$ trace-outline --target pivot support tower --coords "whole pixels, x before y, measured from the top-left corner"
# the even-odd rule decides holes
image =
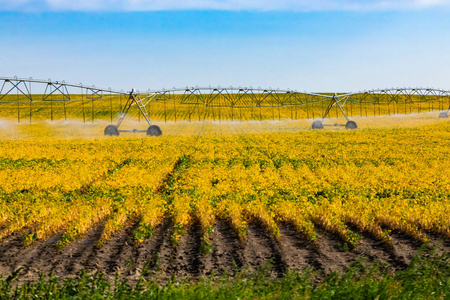
[[[145,107],[149,100],[149,96],[141,98],[139,94],[136,94],[135,89],[132,89],[127,100],[118,120],[117,125],[112,124],[107,126],[104,131],[104,135],[114,136],[118,136],[120,132],[145,132],[149,136],[162,136],[162,131],[159,126],[152,124],[148,113]],[[146,130],[139,130],[135,129],[131,130],[119,130],[119,128],[130,109],[133,105],[137,105],[145,120],[149,126]]]

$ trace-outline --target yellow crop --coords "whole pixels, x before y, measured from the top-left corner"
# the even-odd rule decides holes
[[[183,234],[193,226],[198,226],[202,233],[202,252],[210,251],[215,221],[220,218],[228,221],[243,242],[246,238],[249,222],[259,223],[276,239],[282,238],[278,226],[281,222],[290,224],[305,238],[313,242],[317,239],[316,226],[334,233],[356,248],[360,238],[358,232],[366,232],[390,245],[390,230],[401,231],[420,241],[427,242],[430,232],[450,236],[450,159],[450,124],[441,122],[430,125],[366,129],[351,131],[340,130],[322,131],[304,130],[295,132],[295,128],[289,127],[280,133],[262,133],[207,135],[167,135],[157,138],[123,136],[119,138],[73,139],[77,136],[50,136],[48,131],[35,129],[48,127],[37,124],[19,130],[31,132],[24,141],[3,138],[0,150],[0,239],[22,229],[26,234],[23,244],[27,245],[59,233],[63,234],[57,245],[61,248],[83,235],[96,224],[103,224],[103,233],[98,243],[106,241],[117,231],[135,224],[134,240],[138,243],[152,236],[156,228],[165,220],[172,223],[172,242],[175,246]],[[202,124],[202,132],[209,132],[216,124]],[[198,130],[186,125],[182,130]]]
[[[202,100],[191,98],[188,102],[184,95],[171,95],[169,101],[165,98],[150,101],[146,107],[150,117],[154,121],[161,122],[180,121],[199,122],[207,120],[220,121],[288,120],[311,119],[322,117],[327,108],[330,100],[326,98],[314,99],[304,95],[296,100],[281,99],[277,100],[276,97],[261,97],[263,101],[257,103],[254,97],[234,94],[223,96],[211,95],[208,101],[206,94]],[[6,96],[0,104],[0,117],[5,118],[13,118],[23,123],[28,123],[44,120],[76,119],[86,123],[92,123],[100,120],[109,121],[115,120],[124,108],[128,95],[121,96],[104,94],[102,99],[87,99],[82,95],[73,94],[70,101],[62,101],[55,98],[40,102],[41,97],[37,95],[32,103],[25,96],[13,95]],[[391,97],[383,96],[377,100],[373,98],[361,102],[353,97],[351,101],[346,101],[345,108],[350,117],[365,117],[374,116],[419,113],[436,110],[444,110],[448,108],[450,103],[448,98],[434,99],[430,98],[425,101],[419,96],[399,96],[396,103]],[[129,117],[144,121],[136,104],[128,111]],[[329,113],[330,117],[342,116],[338,106],[334,106]],[[232,101],[236,106],[230,105]]]

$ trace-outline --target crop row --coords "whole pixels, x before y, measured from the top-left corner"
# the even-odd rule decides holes
[[[109,239],[113,234],[134,222],[139,222],[133,236],[137,243],[152,237],[157,226],[167,218],[172,222],[171,240],[174,246],[194,222],[202,227],[202,252],[208,252],[211,248],[210,241],[216,219],[227,219],[242,241],[246,239],[248,222],[256,222],[262,225],[275,240],[281,238],[277,223],[284,222],[292,224],[300,235],[313,243],[317,238],[315,227],[319,226],[337,235],[352,247],[357,247],[360,237],[358,232],[366,232],[390,245],[390,230],[402,231],[418,241],[427,242],[430,232],[450,237],[450,224],[448,218],[450,212],[449,193],[450,163],[447,158],[449,153],[449,125],[442,124],[418,128],[345,132],[321,132],[307,131],[300,133],[237,135],[233,136],[169,137],[141,139],[53,140],[44,137],[26,141],[4,141],[0,153],[0,239],[18,231],[25,231],[24,245],[28,245],[58,233],[63,233],[57,245],[62,248],[82,236],[97,223],[105,222],[100,244]]]

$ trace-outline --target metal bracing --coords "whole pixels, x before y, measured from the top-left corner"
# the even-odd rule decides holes
[[[134,105],[137,105],[140,111],[144,117],[149,126],[153,125],[152,124],[149,116],[145,107],[149,100],[147,99],[149,99],[153,98],[150,96],[141,98],[139,94],[136,94],[134,90],[130,92],[129,96],[121,113],[117,124],[117,128],[119,128],[125,117],[128,113],[129,109]],[[143,102],[147,100],[146,104]]]
[[[43,101],[50,100],[52,96],[57,95],[57,94],[62,96],[62,100],[66,101],[70,101],[70,94],[66,85],[64,83],[55,82],[57,83],[52,82],[48,82],[45,88],[44,94],[42,99]]]
[[[143,93],[136,91],[127,92],[98,88],[81,84],[72,84],[61,81],[26,79],[15,78],[0,78],[0,103],[11,103],[17,106],[19,123],[24,109],[22,104],[29,103],[29,118],[31,123],[32,115],[32,103],[45,102],[49,103],[60,102],[64,103],[64,119],[66,115],[66,103],[79,103],[82,110],[83,121],[90,118],[94,122],[95,109],[94,104],[98,101],[109,102],[110,112],[103,114],[110,116],[111,123],[118,113],[117,130],[134,104],[138,107],[139,116],[143,116],[149,127],[154,126],[151,120],[154,116],[154,105],[161,104],[158,109],[163,110],[164,120],[167,121],[167,117],[171,112],[175,121],[183,119],[191,120],[192,115],[197,116],[199,121],[206,118],[208,113],[210,118],[221,120],[224,108],[230,108],[226,117],[234,120],[237,110],[250,110],[254,118],[264,119],[270,118],[274,120],[284,118],[288,116],[292,119],[297,119],[299,111],[302,118],[313,118],[320,117],[320,127],[327,118],[342,115],[348,123],[356,124],[351,119],[354,107],[359,111],[359,116],[368,115],[368,109],[372,109],[374,115],[386,113],[387,114],[405,112],[421,111],[427,105],[430,110],[437,106],[441,113],[440,117],[447,117],[450,110],[450,91],[440,89],[424,88],[402,88],[380,89],[354,93],[311,93],[288,90],[240,87],[189,87],[177,89],[150,91]],[[126,103],[120,108],[113,108],[113,97],[126,97]],[[53,120],[53,110],[50,118]]]
[[[4,79],[0,90],[0,101],[4,100],[4,99],[8,94],[16,92],[19,93],[24,96],[30,101],[32,101],[31,86],[31,82],[27,82],[26,80],[10,79]]]
[[[322,118],[323,121],[328,115],[333,106],[337,106],[347,121],[349,121],[349,119],[345,110],[344,107],[343,107],[348,99],[348,96],[346,96],[339,98],[338,98],[335,93],[332,97]]]

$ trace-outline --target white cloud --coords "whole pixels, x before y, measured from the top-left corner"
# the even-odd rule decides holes
[[[356,11],[361,10],[403,10],[418,9],[430,7],[450,6],[450,0],[0,0],[0,10],[7,11],[146,11],[169,10],[194,10],[198,9],[215,10],[253,10],[266,11],[270,10],[307,11],[340,10]]]

